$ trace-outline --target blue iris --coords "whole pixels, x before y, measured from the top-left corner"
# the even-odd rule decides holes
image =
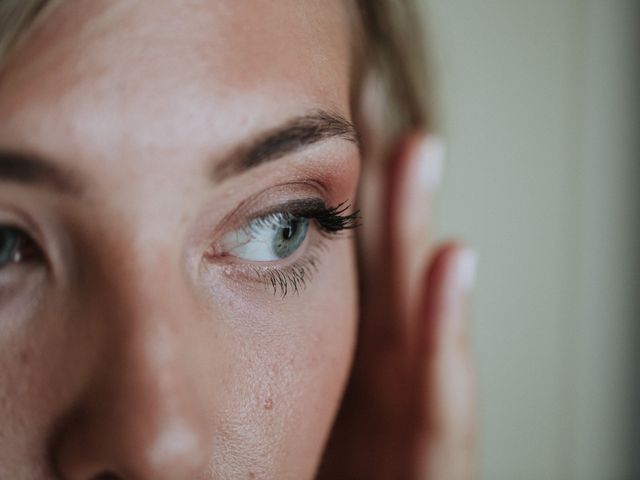
[[[303,218],[291,218],[283,225],[279,225],[276,230],[274,237],[272,246],[274,254],[279,258],[285,258],[289,256],[297,250],[303,242],[306,236],[309,225],[309,219]]]

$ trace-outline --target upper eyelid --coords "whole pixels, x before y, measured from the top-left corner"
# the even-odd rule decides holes
[[[251,211],[250,205],[259,200],[260,195],[244,201],[223,218],[209,237],[210,238],[218,238],[228,232],[246,227],[253,221],[274,214],[288,212],[296,214],[307,213],[312,213],[312,211],[319,211],[323,208],[326,208],[326,202],[315,192],[315,196],[307,194],[306,198],[299,198],[280,202],[258,210]],[[249,212],[245,214],[240,213],[246,208]]]
[[[0,228],[12,228],[18,230],[24,234],[40,248],[44,253],[47,242],[45,234],[39,227],[37,223],[31,219],[31,217],[20,211],[16,211],[15,213],[0,213]]]
[[[24,232],[40,251],[43,266],[51,277],[60,280],[67,277],[77,266],[78,251],[77,234],[80,230],[71,223],[67,223],[66,218],[44,211],[37,211],[32,215],[29,210],[18,205],[7,204],[3,202],[0,206],[0,225],[5,225],[15,227]]]
[[[334,207],[329,207],[324,200],[317,198],[309,198],[305,199],[300,199],[273,206],[265,210],[254,214],[240,226],[224,230],[226,232],[242,229],[251,231],[252,225],[258,224],[260,227],[264,222],[273,221],[278,215],[291,215],[299,217],[304,217],[313,220],[317,219],[318,216],[329,213],[338,217],[342,217],[344,212],[350,208],[347,202],[343,202]],[[358,211],[354,214],[345,216],[347,226],[343,229],[351,229],[358,226],[355,222],[358,218]],[[326,226],[319,222],[320,230],[324,231]]]
[[[260,212],[256,212],[249,220],[249,222],[267,218],[271,216],[282,214],[290,214],[296,216],[312,215],[327,210],[326,203],[320,199],[301,199],[299,200],[295,200],[271,207]]]

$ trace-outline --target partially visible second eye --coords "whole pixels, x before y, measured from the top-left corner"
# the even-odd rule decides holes
[[[27,234],[16,228],[0,225],[0,271],[13,263],[20,263],[24,261],[29,261],[35,259],[38,255],[39,251],[37,247]]]
[[[276,261],[290,256],[300,248],[308,234],[310,219],[282,212],[270,214],[253,220],[245,227],[228,233],[221,239],[221,246],[225,254],[250,261],[265,262]]]

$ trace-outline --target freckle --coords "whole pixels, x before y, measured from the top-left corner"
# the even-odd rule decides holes
[[[251,472],[249,473],[249,477],[247,478],[251,479],[255,479],[256,477],[255,473]]]
[[[273,401],[270,397],[264,400],[263,406],[265,410],[271,410],[273,407]]]
[[[275,363],[271,365],[270,369],[272,374],[275,375],[279,375],[281,371],[281,367],[279,364]]]

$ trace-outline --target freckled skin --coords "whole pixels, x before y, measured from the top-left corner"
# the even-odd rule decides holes
[[[349,372],[355,340],[357,294],[353,243],[347,238],[325,241],[318,254],[318,268],[303,291],[283,298],[262,284],[201,263],[219,224],[241,204],[264,190],[271,192],[264,203],[312,193],[333,205],[354,199],[359,173],[359,153],[353,144],[336,138],[216,185],[206,177],[213,164],[238,143],[314,108],[331,109],[350,119],[350,20],[342,1],[281,0],[277,2],[209,0],[119,0],[85,2],[68,0],[18,49],[0,76],[0,148],[35,153],[81,175],[89,187],[78,199],[19,184],[0,185],[0,223],[34,224],[49,266],[11,267],[11,281],[20,286],[8,301],[0,300],[0,479],[91,479],[105,472],[124,479],[313,479]]]

